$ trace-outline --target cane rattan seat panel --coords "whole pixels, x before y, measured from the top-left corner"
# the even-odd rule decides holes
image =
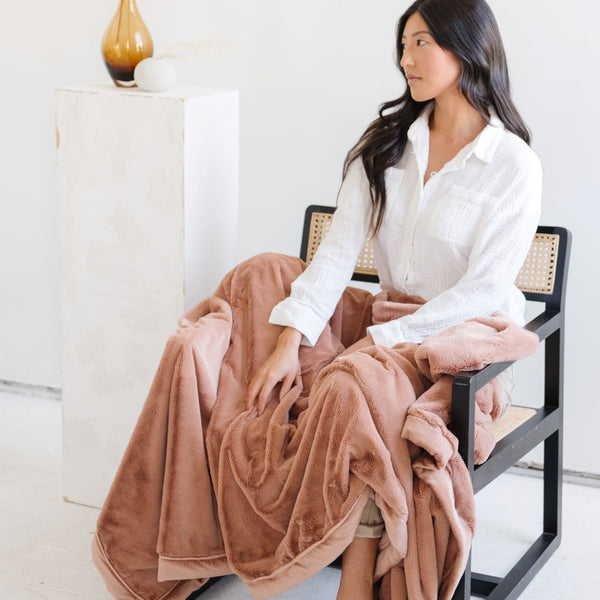
[[[509,406],[503,414],[493,423],[491,431],[496,442],[498,442],[509,434],[536,414],[536,410],[531,408],[519,406]]]
[[[521,291],[549,295],[553,294],[556,270],[556,262],[560,237],[556,234],[536,233],[527,256],[515,282]],[[322,212],[313,212],[311,218],[306,260],[307,264],[311,262],[321,242],[329,230],[333,214]],[[377,276],[377,271],[374,261],[372,241],[368,240],[356,264],[355,273]]]

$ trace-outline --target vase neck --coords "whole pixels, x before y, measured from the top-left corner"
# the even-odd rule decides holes
[[[120,0],[120,4],[119,9],[121,12],[125,10],[125,11],[130,12],[137,12],[138,10],[136,4],[136,0]]]

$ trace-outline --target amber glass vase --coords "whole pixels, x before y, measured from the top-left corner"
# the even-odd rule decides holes
[[[140,61],[153,55],[153,43],[149,32],[137,8],[135,0],[119,0],[119,5],[115,14],[104,34],[102,41],[102,54],[109,73],[115,84],[122,87],[131,87],[135,86],[133,74],[136,66]]]

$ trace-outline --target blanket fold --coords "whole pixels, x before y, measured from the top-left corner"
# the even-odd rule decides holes
[[[310,577],[336,558],[351,541],[368,497],[374,497],[386,522],[375,569],[381,600],[450,598],[464,568],[474,530],[475,512],[469,475],[456,450],[456,440],[448,429],[452,375],[485,361],[514,360],[535,349],[538,337],[513,325],[505,315],[474,320],[416,344],[404,343],[391,349],[375,346],[340,356],[344,349],[365,336],[366,328],[377,319],[396,318],[394,304],[402,310],[416,310],[422,299],[375,297],[363,290],[348,287],[315,347],[300,348],[300,374],[285,396],[277,385],[263,415],[245,409],[244,396],[248,382],[273,349],[281,328],[267,323],[271,307],[290,294],[290,284],[306,267],[299,259],[266,253],[241,264],[226,276],[215,293],[181,317],[179,329],[169,339],[143,410],[98,520],[92,555],[112,594],[119,599],[169,600],[182,599],[212,576],[236,572],[257,599],[272,597]],[[499,406],[499,393],[493,382],[478,394],[476,452],[481,461],[491,451],[488,433]]]

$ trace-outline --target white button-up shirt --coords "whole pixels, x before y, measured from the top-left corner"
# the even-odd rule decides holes
[[[432,108],[431,103],[409,129],[407,146],[399,164],[385,171],[387,202],[382,225],[373,239],[374,257],[383,290],[394,290],[422,297],[427,302],[413,314],[367,328],[375,343],[389,347],[404,341],[420,343],[424,338],[473,317],[490,315],[497,310],[504,310],[520,325],[524,324],[525,298],[514,282],[534,236],[541,210],[541,167],[535,152],[517,136],[506,130],[495,115],[481,133],[423,185],[429,154],[429,115]],[[330,317],[350,279],[369,232],[371,208],[369,185],[360,157],[351,164],[338,194],[338,205],[328,233],[306,271],[293,282],[290,296],[273,308],[268,322],[293,327],[303,333],[303,344],[314,345]]]

